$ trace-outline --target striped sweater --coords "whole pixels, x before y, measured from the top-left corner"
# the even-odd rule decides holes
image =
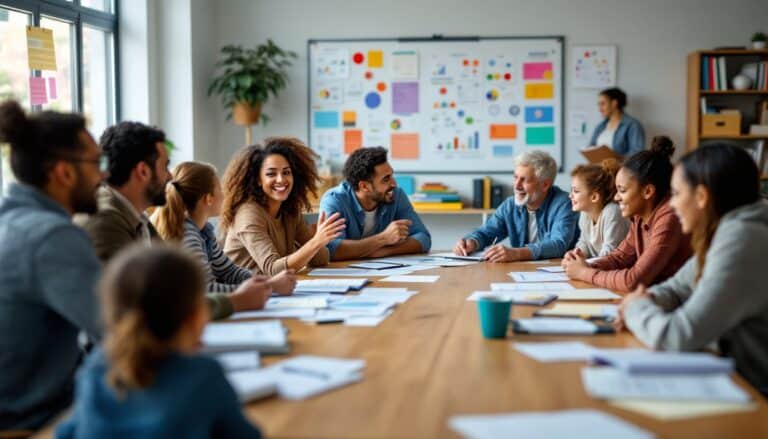
[[[183,246],[190,251],[193,256],[202,262],[206,277],[209,292],[233,292],[240,283],[252,277],[252,273],[248,270],[238,266],[223,253],[215,237],[213,224],[207,223],[201,231],[193,221],[187,219],[184,224],[184,231]]]

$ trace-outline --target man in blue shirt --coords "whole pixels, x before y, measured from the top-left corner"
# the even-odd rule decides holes
[[[567,193],[553,184],[557,171],[557,164],[550,155],[541,151],[529,151],[515,158],[515,194],[502,203],[484,225],[458,241],[454,249],[454,253],[465,256],[490,245],[491,246],[485,253],[485,258],[492,262],[508,262],[543,259],[562,257],[566,251],[573,247],[578,236],[577,229],[578,213],[573,211]],[[511,248],[504,246],[501,242],[505,238],[509,238]]]
[[[345,180],[342,184],[329,190],[323,195],[320,205],[321,210],[328,216],[337,212],[346,219],[346,227],[341,236],[327,245],[332,260],[344,260],[428,252],[431,246],[431,236],[410,203],[407,196],[396,184],[393,174],[393,170],[387,160],[387,151],[382,147],[360,148],[351,154],[344,166],[343,172]]]
[[[74,374],[82,355],[77,340],[79,331],[84,331],[97,340],[101,332],[95,287],[101,270],[100,263],[86,233],[72,222],[71,216],[76,212],[93,213],[97,209],[96,192],[104,177],[101,151],[87,130],[83,116],[48,111],[27,117],[17,102],[8,101],[0,105],[0,142],[9,142],[11,149],[11,167],[19,183],[10,186],[8,194],[0,203],[0,320],[0,430],[30,430],[38,428],[70,405],[73,395]]]

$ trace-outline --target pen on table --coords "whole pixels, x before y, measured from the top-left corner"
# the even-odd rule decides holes
[[[491,244],[488,248],[489,249],[493,247],[497,242],[498,241],[498,237],[494,237],[494,238]],[[484,256],[483,260],[487,260],[487,256],[486,258],[484,254]]]

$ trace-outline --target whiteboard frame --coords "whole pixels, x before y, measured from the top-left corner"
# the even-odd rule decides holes
[[[478,42],[486,40],[532,40],[551,39],[560,44],[560,65],[561,69],[560,80],[560,98],[561,114],[559,127],[561,132],[559,173],[564,172],[566,134],[565,129],[566,108],[565,104],[566,84],[565,77],[567,70],[565,62],[566,41],[564,35],[536,35],[514,36],[444,36],[440,34],[434,34],[430,37],[358,38],[324,38],[308,39],[306,49],[307,63],[307,142],[311,142],[312,111],[311,104],[312,82],[311,49],[312,44],[321,43],[341,43],[380,42],[394,42],[407,43],[414,42],[423,43],[434,42],[438,43],[445,42]],[[408,175],[436,175],[440,174],[449,175],[485,174],[490,175],[509,175],[508,171],[470,171],[453,170],[439,171],[427,170],[416,172],[407,172]]]

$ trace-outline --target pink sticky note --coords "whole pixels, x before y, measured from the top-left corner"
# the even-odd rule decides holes
[[[57,99],[57,93],[56,78],[54,77],[49,77],[48,80],[48,93],[50,100]]]
[[[523,78],[526,80],[540,80],[545,79],[552,80],[552,62],[534,62],[532,63],[524,63],[523,68]]]
[[[44,78],[38,77],[30,77],[29,83],[30,87],[30,91],[31,105],[40,105],[48,103],[48,100],[46,90],[46,83]]]

